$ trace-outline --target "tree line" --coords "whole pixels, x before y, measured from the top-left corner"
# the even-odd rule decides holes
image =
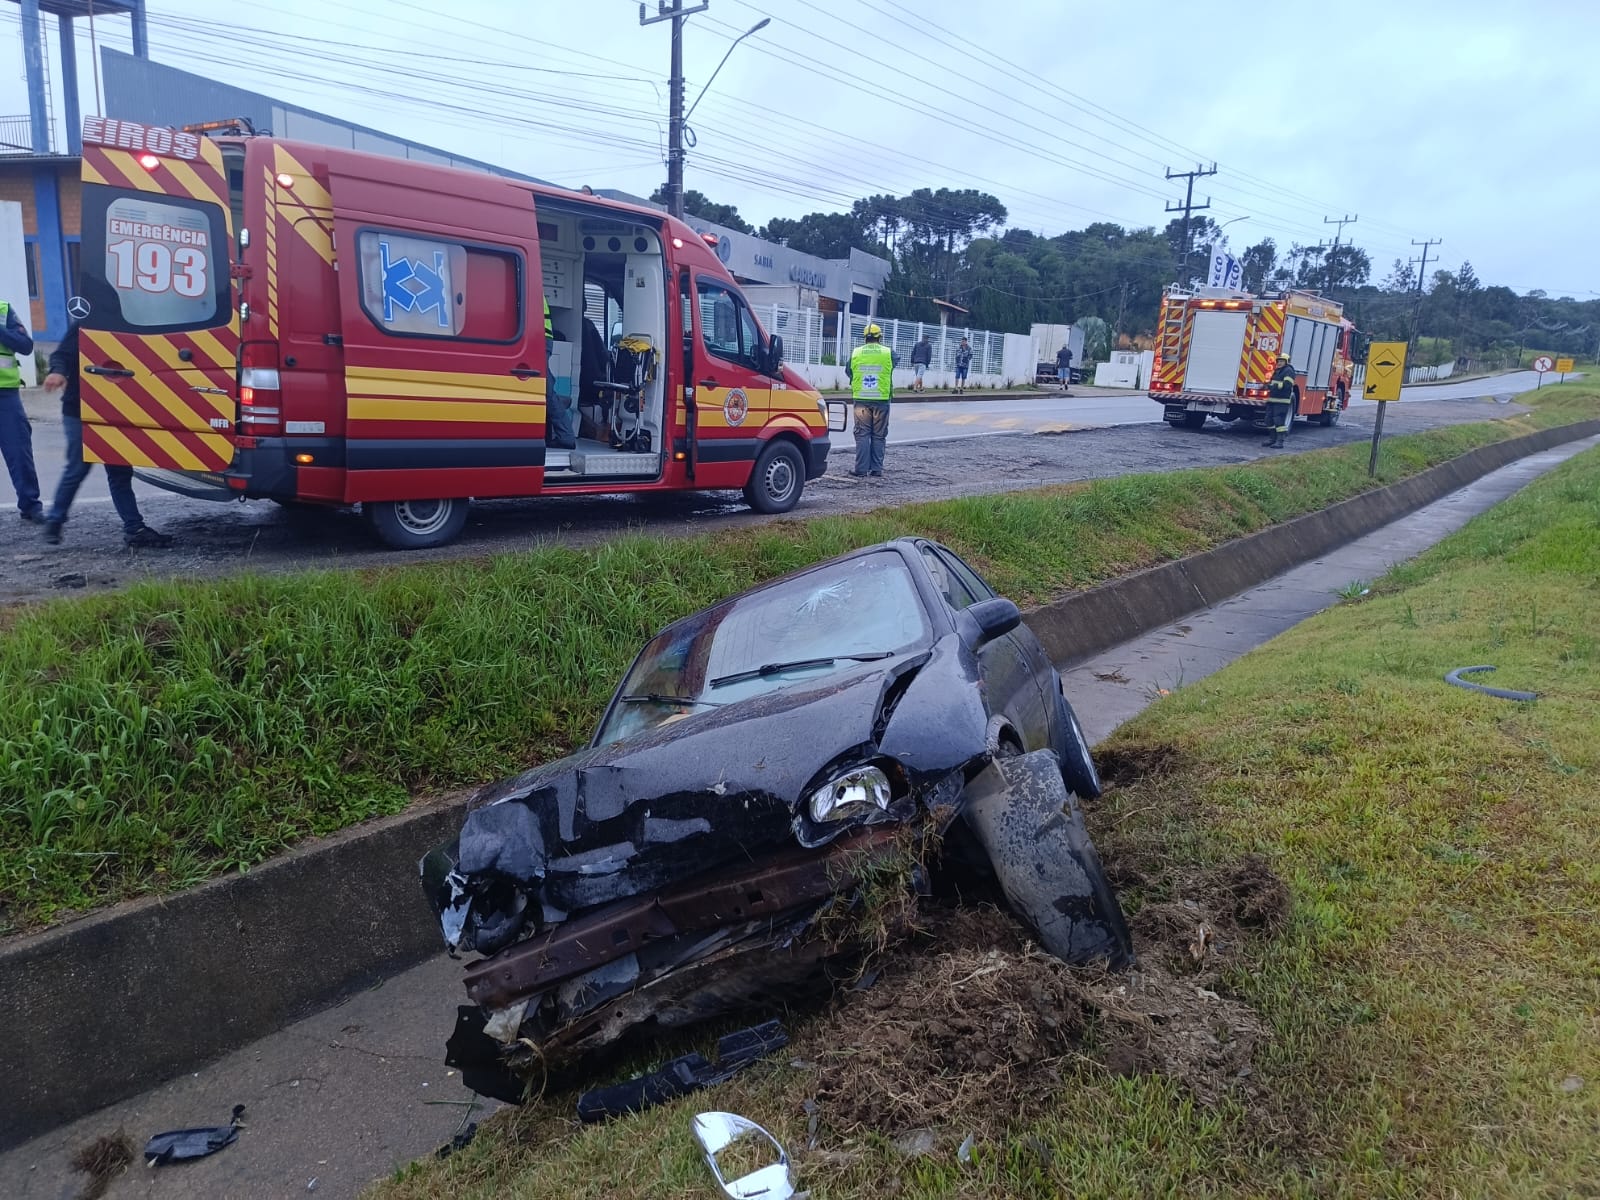
[[[938,322],[938,299],[967,310],[963,322],[977,328],[1024,332],[1035,322],[1086,324],[1093,358],[1114,345],[1146,345],[1154,332],[1162,291],[1177,279],[1203,282],[1211,247],[1221,239],[1220,226],[1201,215],[1191,219],[1186,256],[1182,222],[1132,229],[1106,221],[1051,236],[1006,225],[1008,210],[997,197],[974,189],[921,188],[903,196],[875,195],[855,201],[849,210],[773,219],[758,228],[728,206],[690,190],[685,197],[686,210],[709,221],[825,258],[847,258],[852,247],[885,257],[893,266],[879,306],[883,317]],[[1419,290],[1413,266],[1400,259],[1376,281],[1369,254],[1354,243],[1328,246],[1293,243],[1283,249],[1269,236],[1239,252],[1245,291],[1260,293],[1295,287],[1315,290],[1344,304],[1347,316],[1365,333],[1383,340],[1419,339],[1420,363],[1470,359],[1492,364],[1520,362],[1536,351],[1600,357],[1600,298],[1582,300],[1483,284],[1469,262],[1431,272]]]

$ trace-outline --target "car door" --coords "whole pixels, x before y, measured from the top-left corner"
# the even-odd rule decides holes
[[[759,433],[767,421],[771,404],[772,380],[760,372],[764,341],[758,325],[743,297],[723,281],[702,275],[695,279],[695,307],[700,333],[700,346],[694,379],[698,460],[705,463],[753,463],[761,448]]]
[[[1021,734],[1027,750],[1048,748],[1052,746],[1046,697],[1034,651],[1038,650],[1036,638],[1024,626],[983,646],[978,655],[989,711],[1003,714]],[[943,547],[926,541],[917,543],[936,588],[955,613],[983,600],[995,598],[995,592],[961,559]]]

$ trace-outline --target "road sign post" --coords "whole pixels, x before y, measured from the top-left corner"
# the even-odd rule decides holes
[[[1364,380],[1364,398],[1378,402],[1378,413],[1375,422],[1369,462],[1369,478],[1375,475],[1381,436],[1387,403],[1399,400],[1404,379],[1407,344],[1403,342],[1373,342],[1369,349]]]
[[[1555,365],[1553,359],[1545,354],[1534,358],[1532,366],[1539,376],[1536,391],[1542,388],[1543,375],[1551,371]]]
[[[1573,371],[1574,361],[1571,357],[1562,357],[1556,359],[1554,366],[1556,372],[1561,375],[1561,382],[1565,382],[1565,375]]]

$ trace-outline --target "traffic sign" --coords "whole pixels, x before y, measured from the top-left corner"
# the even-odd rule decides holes
[[[1540,374],[1550,372],[1554,367],[1554,360],[1549,356],[1541,355],[1534,360],[1531,368]]]
[[[1403,381],[1407,346],[1405,342],[1375,342],[1370,345],[1366,368],[1364,398],[1382,403],[1399,400]]]
[[[1564,374],[1572,372],[1574,361],[1571,357],[1565,357],[1556,359],[1554,368],[1557,373]]]

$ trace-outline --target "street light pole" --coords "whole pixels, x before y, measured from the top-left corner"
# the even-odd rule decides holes
[[[712,73],[689,109],[682,119],[686,122],[708,90],[725,63],[739,43],[761,30],[771,23],[771,18],[764,18],[732,41],[722,59]]]
[[[657,0],[657,16],[647,17],[646,4],[640,3],[640,25],[644,26],[670,19],[672,23],[667,197],[669,214],[680,219],[684,216],[683,191],[683,175],[684,155],[683,135],[685,120],[683,109],[684,89],[682,43],[683,22],[689,16],[709,9],[709,0],[704,0],[695,8],[685,8],[683,0],[674,0],[670,6],[665,0]]]

